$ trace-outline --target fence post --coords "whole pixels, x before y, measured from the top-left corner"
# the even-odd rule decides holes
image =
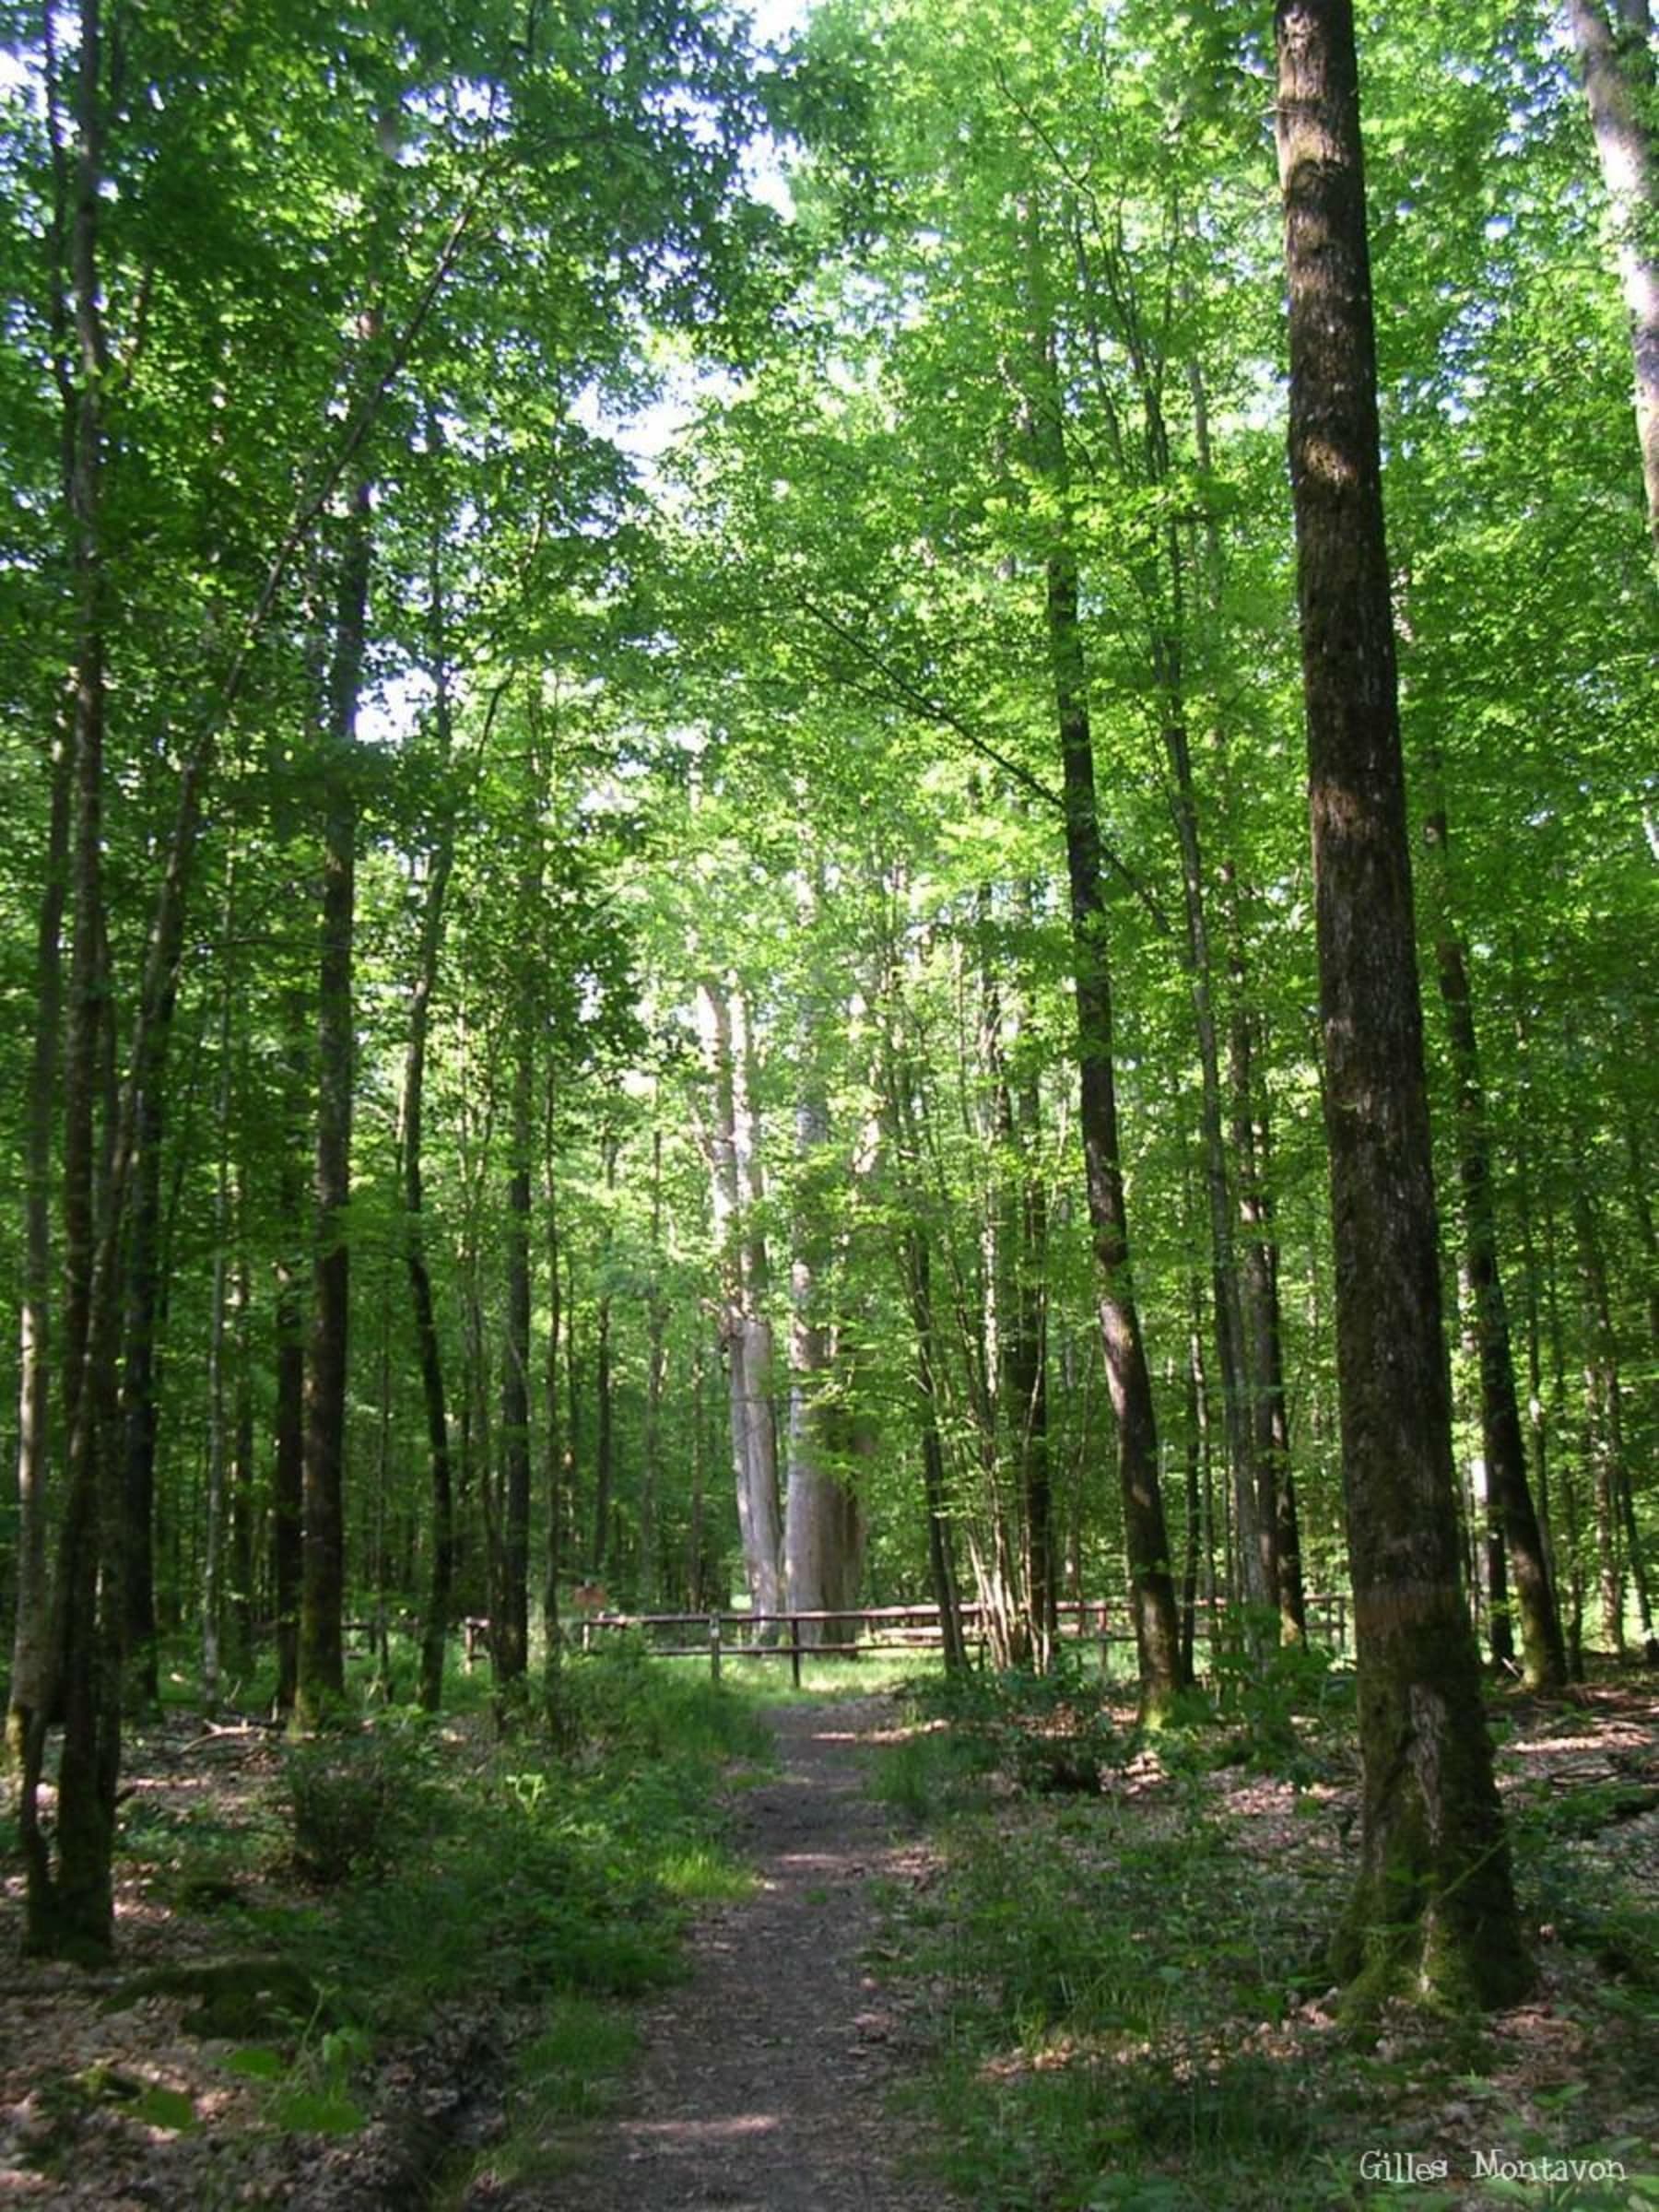
[[[709,1618],[710,1650],[712,1681],[718,1682],[721,1676],[721,1625],[718,1614],[710,1614]]]
[[[801,1688],[802,1669],[801,1624],[798,1618],[792,1618],[790,1625],[792,1641],[791,1645],[792,1673],[793,1686],[797,1689]]]

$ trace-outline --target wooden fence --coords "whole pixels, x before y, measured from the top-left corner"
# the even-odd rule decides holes
[[[937,1652],[942,1646],[939,1608],[930,1604],[821,1611],[629,1614],[607,1611],[584,1612],[564,1625],[566,1641],[586,1653],[608,1637],[630,1631],[641,1637],[648,1655],[655,1657],[706,1657],[716,1680],[725,1659],[788,1659],[794,1683],[800,1686],[803,1658],[853,1660],[871,1653]],[[1109,1672],[1112,1644],[1134,1645],[1134,1630],[1125,1614],[1102,1600],[1065,1601],[1057,1607],[1059,1641],[1097,1648],[1102,1675]],[[1345,1593],[1307,1599],[1309,1640],[1342,1654],[1347,1646],[1347,1601]],[[959,1608],[964,1639],[977,1648],[982,1665],[987,1646],[986,1608],[970,1602]],[[1218,1637],[1226,1628],[1201,1604],[1198,1631],[1214,1656]],[[831,1627],[841,1632],[833,1641],[821,1633]]]

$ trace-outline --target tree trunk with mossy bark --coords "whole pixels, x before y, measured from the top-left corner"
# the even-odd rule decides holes
[[[1529,1982],[1480,1696],[1478,1661],[1460,1583],[1451,1429],[1390,592],[1383,525],[1375,362],[1353,21],[1349,0],[1280,0],[1277,10],[1277,132],[1289,296],[1290,467],[1296,520],[1319,958],[1324,1094],[1336,1269],[1336,1335],[1347,1532],[1354,1594],[1363,1790],[1359,1880],[1335,1945],[1334,1964],[1359,2011],[1394,1994],[1448,2006],[1512,2002]]]

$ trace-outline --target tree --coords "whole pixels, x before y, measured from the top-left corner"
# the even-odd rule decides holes
[[[1320,1011],[1335,1249],[1344,1477],[1358,1664],[1363,1783],[1361,1870],[1334,1954],[1338,1970],[1368,2003],[1398,1990],[1448,2002],[1510,2002],[1528,1980],[1458,1563],[1448,1371],[1444,1348],[1389,576],[1384,538],[1375,356],[1353,17],[1347,0],[1280,0],[1276,12],[1278,148],[1289,295],[1290,468],[1296,525],[1320,969]]]
[[[1659,553],[1659,254],[1653,242],[1653,227],[1659,211],[1653,118],[1655,80],[1653,47],[1653,25],[1648,0],[1570,0],[1571,30],[1582,70],[1595,146],[1613,219],[1616,255],[1630,319],[1635,373],[1635,404],[1650,530]]]

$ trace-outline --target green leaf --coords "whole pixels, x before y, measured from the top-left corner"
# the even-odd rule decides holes
[[[366,2124],[366,2114],[353,2100],[339,2091],[295,2089],[286,2091],[276,2100],[273,2110],[277,2124],[291,2133],[312,2133],[339,2136],[359,2132]]]
[[[266,2081],[279,2079],[286,2070],[286,2064],[279,2053],[266,2047],[250,2046],[231,2052],[223,2062],[229,2071],[246,2078]]]
[[[135,2116],[152,2125],[177,2131],[192,2130],[198,2124],[193,2100],[185,2093],[157,2085],[147,2088],[132,2108]]]

